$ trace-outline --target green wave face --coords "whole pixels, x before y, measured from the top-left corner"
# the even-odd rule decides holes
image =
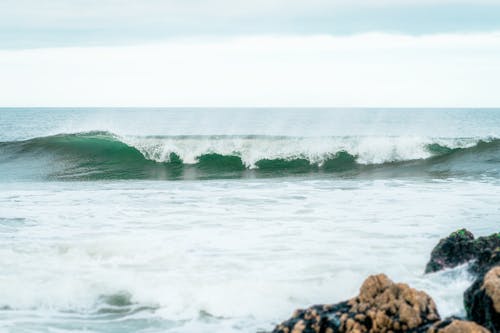
[[[487,175],[500,178],[500,140],[481,141],[469,148],[452,148],[434,143],[428,144],[425,148],[431,154],[431,158],[372,164],[362,164],[358,162],[358,155],[343,150],[326,154],[321,163],[310,161],[307,157],[298,156],[290,158],[264,158],[257,160],[252,168],[248,167],[237,153],[226,155],[209,152],[196,157],[196,163],[186,164],[177,153],[171,152],[166,162],[159,162],[148,159],[136,148],[123,142],[116,136],[107,132],[87,132],[89,133],[64,134],[27,140],[0,143],[0,177],[5,180],[13,179],[74,180],[96,180],[157,179],[161,180],[260,177],[274,177],[290,175],[322,174],[340,177],[377,177],[420,176],[443,177]]]
[[[35,165],[41,170],[45,170],[45,177],[51,179],[68,179],[83,180],[106,179],[142,179],[154,177],[156,172],[166,168],[160,168],[154,161],[148,160],[135,148],[125,144],[109,133],[101,132],[91,132],[82,134],[59,135],[48,137],[31,139],[26,141],[0,144],[0,150],[3,156],[2,160],[6,160],[12,164],[17,162],[21,165],[28,163]]]

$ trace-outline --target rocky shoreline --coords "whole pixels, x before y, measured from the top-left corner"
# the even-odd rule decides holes
[[[467,314],[466,318],[453,317],[441,319],[432,298],[424,292],[412,288],[406,284],[393,282],[384,274],[369,276],[363,283],[357,296],[349,300],[334,304],[315,305],[305,309],[296,310],[291,317],[274,328],[273,333],[393,333],[397,332],[432,333],[500,333],[500,233],[475,239],[472,233],[463,228],[440,240],[432,252],[430,260],[425,269],[425,274],[471,262],[468,269],[475,277],[475,281],[464,293],[464,305]]]

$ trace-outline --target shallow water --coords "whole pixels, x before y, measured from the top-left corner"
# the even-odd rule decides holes
[[[1,141],[11,148],[13,143],[65,133],[107,132],[136,148],[128,139],[157,140],[173,136],[204,136],[206,152],[216,153],[213,135],[293,136],[305,141],[325,137],[362,137],[368,150],[387,160],[370,162],[377,171],[339,170],[334,171],[281,169],[277,172],[259,173],[258,167],[250,165],[235,173],[210,172],[209,177],[194,166],[198,160],[185,158],[182,177],[107,177],[81,177],[75,171],[75,159],[54,150],[40,149],[0,155],[0,318],[0,332],[245,332],[268,331],[296,308],[318,303],[333,303],[355,295],[366,275],[381,272],[429,293],[436,301],[440,315],[463,314],[462,293],[471,282],[464,267],[428,275],[422,274],[432,248],[440,238],[463,226],[478,236],[497,232],[500,224],[499,150],[494,143],[499,131],[500,113],[494,110],[326,110],[235,111],[245,120],[229,120],[230,110],[189,110],[187,115],[177,110],[0,110]],[[91,142],[89,150],[70,150],[72,155],[109,164],[109,150],[98,157]],[[466,144],[451,155],[431,152],[425,146],[439,140],[444,148],[454,144]],[[303,146],[271,145],[273,149],[281,148],[280,155],[285,161],[297,156],[281,153],[307,149]],[[332,139],[322,147],[313,144],[308,147],[336,152],[338,140]],[[393,150],[401,142],[409,142],[416,155],[401,155],[407,150]],[[55,166],[76,177],[53,177]],[[265,152],[261,145],[250,143],[250,150]],[[431,116],[440,133],[426,125]],[[86,172],[95,174],[98,165],[90,164]],[[379,138],[380,146],[370,144],[370,137]],[[359,149],[357,164],[366,166]],[[470,151],[480,140],[488,145]],[[147,162],[152,160],[138,149]],[[103,119],[114,119],[113,126]],[[268,155],[275,154],[268,144]],[[240,157],[244,152],[231,152]]]

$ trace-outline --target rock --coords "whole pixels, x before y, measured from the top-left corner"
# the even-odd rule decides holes
[[[500,333],[500,266],[495,266],[486,273],[481,275],[464,293],[464,302],[468,318],[486,327],[494,333]]]
[[[465,229],[461,229],[454,232],[447,237],[440,240],[431,253],[431,258],[426,267],[425,273],[435,272],[445,268],[448,268],[457,266],[475,258],[474,247],[474,237],[472,233]]]
[[[438,322],[429,328],[426,333],[490,333],[489,330],[473,322],[469,321],[460,320],[453,318],[454,319],[449,319]]]
[[[420,327],[426,327],[440,320],[433,300],[424,292],[416,290],[403,283],[395,283],[382,273],[367,278],[361,287],[359,295],[351,300],[332,305],[316,305],[304,310],[297,310],[290,319],[277,326],[272,332],[277,333],[365,333],[406,332],[415,331]]]
[[[500,233],[474,239],[474,235],[465,229],[461,229],[442,239],[432,251],[431,258],[426,268],[426,273],[437,271],[444,268],[451,268],[472,261],[469,270],[478,276],[477,281],[464,293],[464,301],[468,318],[475,322],[452,318],[441,320],[432,299],[424,292],[416,290],[403,283],[395,283],[383,274],[371,276],[366,279],[360,289],[359,295],[347,301],[335,304],[317,305],[295,311],[291,318],[276,326],[272,333],[395,333],[399,332],[412,333],[491,333],[500,333]]]
[[[494,244],[483,247],[479,252],[477,259],[471,266],[470,269],[471,272],[480,275],[482,275],[489,271],[492,268],[496,266],[500,266],[500,246],[493,248]],[[500,239],[500,234],[498,234],[498,239]],[[486,238],[492,238],[491,236]]]
[[[475,240],[472,233],[465,229],[461,229],[454,232],[447,237],[440,240],[431,253],[431,258],[426,267],[425,272],[428,273],[435,272],[445,268],[452,268],[472,260],[476,260],[476,263],[472,265],[470,269],[474,273],[479,273],[486,270],[492,266],[491,259],[492,254],[500,247],[500,232],[489,236],[476,238]]]
[[[485,276],[483,281],[484,281],[483,287],[486,295],[491,299],[493,307],[497,314],[500,314],[500,266],[491,269]],[[500,324],[500,320],[496,323]]]
[[[468,319],[472,320],[479,324],[483,325],[494,333],[500,333],[500,232],[492,235],[475,239],[473,235],[464,228],[453,233],[449,236],[441,240],[433,250],[431,254],[431,259],[426,267],[426,273],[437,271],[444,268],[451,268],[465,263],[474,259],[468,270],[477,276],[476,282],[464,292],[464,302]]]

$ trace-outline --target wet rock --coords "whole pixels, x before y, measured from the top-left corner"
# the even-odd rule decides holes
[[[470,321],[466,321],[453,318],[451,319],[447,319],[436,323],[429,328],[426,333],[490,333],[490,331],[484,327]]]
[[[484,326],[494,333],[500,333],[500,266],[495,266],[485,273],[480,275],[473,285],[466,290],[464,294],[464,302],[468,318]]]
[[[500,246],[494,247],[496,244],[490,240],[496,235],[494,235],[484,238],[489,240],[492,244],[484,247],[479,253],[475,262],[474,261],[469,270],[473,273],[480,275],[482,275],[489,271],[492,268],[496,266],[500,266]],[[500,234],[496,234],[499,236],[495,238],[500,239]]]
[[[431,253],[431,258],[426,267],[425,272],[428,273],[435,272],[445,268],[454,267],[467,262],[475,258],[474,247],[474,237],[472,233],[465,229],[461,229],[455,232],[454,232],[447,237],[440,240]]]
[[[445,238],[441,239],[431,253],[431,258],[426,267],[425,272],[428,273],[435,272],[445,268],[451,268],[475,259],[476,261],[470,268],[473,273],[480,273],[488,269],[493,265],[491,261],[492,255],[500,246],[500,232],[489,236],[476,238],[475,240],[472,233],[465,229],[461,229],[454,232]]]
[[[330,305],[317,305],[304,310],[297,310],[290,319],[277,326],[273,332],[278,333],[342,333],[346,332],[359,333],[369,332],[374,333],[405,332],[415,331],[420,327],[427,327],[439,320],[439,316],[433,301],[426,293],[414,289],[403,283],[395,283],[383,274],[368,277],[361,287],[359,295],[346,302]]]

